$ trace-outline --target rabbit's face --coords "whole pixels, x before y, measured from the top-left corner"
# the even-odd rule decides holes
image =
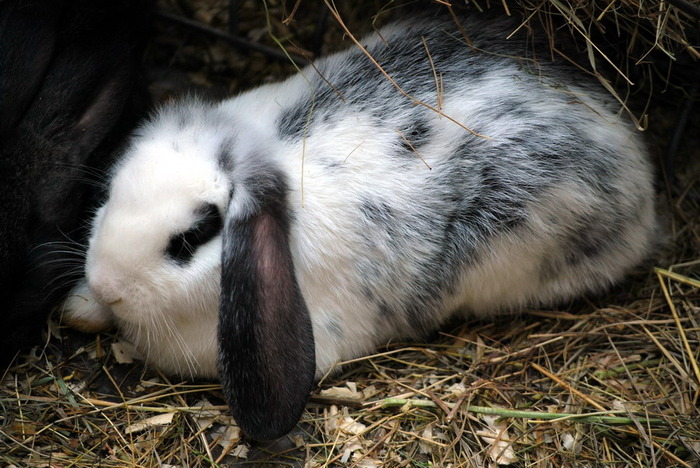
[[[95,219],[86,262],[86,277],[91,290],[98,301],[110,308],[122,326],[143,327],[150,329],[179,328],[188,322],[215,321],[219,294],[221,235],[225,205],[228,199],[229,184],[215,162],[210,163],[199,158],[202,148],[197,146],[142,139],[126,156],[113,181],[107,202],[99,211]]]

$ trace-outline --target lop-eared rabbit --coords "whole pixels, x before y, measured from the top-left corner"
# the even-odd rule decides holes
[[[459,28],[451,18],[424,16],[394,22],[345,51],[322,58],[292,77],[215,103],[188,98],[166,105],[138,130],[112,175],[109,197],[93,219],[84,279],[66,305],[66,318],[78,328],[95,330],[115,323],[155,366],[174,374],[220,378],[235,419],[252,438],[267,439],[285,434],[297,422],[315,380],[341,361],[361,356],[394,339],[416,337],[435,329],[457,311],[487,317],[519,309],[559,303],[583,294],[600,291],[619,280],[648,254],[656,229],[652,172],[642,140],[598,84],[565,63],[551,63],[546,54],[535,59],[523,38],[506,40],[514,25],[488,14],[463,17]],[[471,37],[472,45],[465,43],[460,27]]]

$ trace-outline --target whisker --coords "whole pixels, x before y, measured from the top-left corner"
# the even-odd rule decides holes
[[[62,289],[66,287],[72,287],[84,276],[82,268],[77,268],[72,270],[64,272],[61,274],[56,276],[49,281],[46,286],[49,287],[53,287],[51,294],[55,293],[57,290]]]
[[[32,267],[28,269],[28,272],[32,273],[38,270],[43,269],[49,267],[54,267],[57,265],[64,265],[67,267],[71,267],[75,268],[84,266],[84,259],[80,258],[67,258],[64,257],[60,258],[49,259],[43,260],[32,265]]]
[[[45,170],[50,169],[60,170],[74,172],[73,177],[69,180],[81,182],[87,185],[94,185],[100,187],[105,187],[109,184],[111,172],[111,168],[108,167],[103,169],[83,164],[78,164],[65,161],[57,161],[53,160],[42,165]]]
[[[177,346],[182,355],[187,372],[192,377],[194,377],[198,362],[193,353],[175,325],[171,316],[164,316],[162,322],[158,324],[160,328],[161,333],[165,333],[174,339]],[[184,374],[183,369],[181,369],[180,373]]]
[[[84,252],[85,248],[83,244],[79,242],[72,240],[65,241],[49,241],[38,244],[33,246],[30,250],[31,253],[41,249],[50,249],[46,252],[56,252],[52,248],[56,247],[60,247],[67,251],[80,252]]]
[[[73,250],[53,250],[42,253],[41,257],[55,256],[60,255],[67,255],[64,257],[47,260],[52,262],[59,261],[64,259],[66,260],[75,261],[84,260],[86,256],[85,252],[81,251]]]

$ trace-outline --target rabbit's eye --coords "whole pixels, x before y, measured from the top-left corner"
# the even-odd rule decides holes
[[[197,214],[198,218],[191,228],[170,238],[165,254],[178,264],[183,266],[189,263],[198,247],[207,243],[219,234],[223,226],[223,221],[220,213],[217,207],[212,204],[205,204],[197,210]]]

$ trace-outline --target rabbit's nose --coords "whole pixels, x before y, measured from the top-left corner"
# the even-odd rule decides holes
[[[103,305],[108,306],[116,305],[122,301],[122,296],[118,284],[109,275],[102,274],[99,272],[94,272],[88,279],[89,286],[97,301]]]

